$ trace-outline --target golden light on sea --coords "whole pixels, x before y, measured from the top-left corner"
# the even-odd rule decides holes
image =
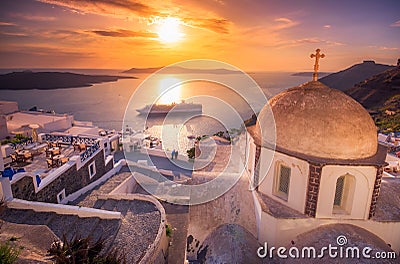
[[[181,100],[181,85],[178,85],[174,86],[174,84],[178,83],[181,81],[177,78],[171,77],[165,76],[167,77],[162,78],[159,83],[159,89],[161,94],[165,91],[166,91],[159,99],[157,103],[160,104],[164,104],[179,103]]]

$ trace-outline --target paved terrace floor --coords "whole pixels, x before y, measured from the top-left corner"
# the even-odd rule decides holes
[[[116,161],[125,157],[128,161],[137,162],[140,160],[151,160],[152,163],[148,162],[148,166],[152,164],[157,167],[157,169],[163,170],[172,171],[175,176],[179,177],[181,174],[187,177],[191,177],[192,173],[191,167],[194,165],[186,161],[179,160],[175,160],[172,162],[169,158],[160,156],[148,155],[144,154],[140,152],[127,152],[125,156],[124,152],[119,152],[115,154],[115,159]]]
[[[48,174],[50,174],[52,170],[56,169],[58,167],[52,168],[48,167],[46,159],[51,159],[46,157],[46,154],[44,150],[38,153],[33,155],[33,160],[29,160],[25,162],[14,162],[10,164],[12,167],[17,168],[24,168],[26,172],[30,172],[35,175],[40,175],[41,179],[45,178]],[[74,147],[71,145],[69,146],[63,145],[60,149],[60,153],[65,157],[70,158],[74,156],[79,155],[83,151],[75,150],[74,151]]]

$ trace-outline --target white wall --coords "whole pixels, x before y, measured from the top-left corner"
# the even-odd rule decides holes
[[[13,113],[18,111],[18,104],[17,102],[9,101],[0,101],[0,114],[8,114]]]
[[[252,182],[254,178],[254,174],[255,158],[256,146],[254,143],[254,141],[251,136],[248,136],[247,139],[247,160],[246,169],[249,176],[249,180],[250,178]]]
[[[290,245],[290,240],[295,240],[298,235],[308,232],[322,226],[329,224],[351,224],[363,228],[376,235],[386,242],[387,244],[391,244],[393,250],[397,253],[400,249],[400,222],[380,222],[371,220],[329,219],[308,218],[288,219],[278,219],[262,211],[261,218],[261,224],[259,227],[259,236],[258,240],[262,244],[267,241],[269,246],[273,246],[277,247]]]
[[[3,151],[0,151],[0,171],[4,171],[4,164],[3,155]]]
[[[329,218],[352,219],[368,219],[371,200],[376,174],[376,168],[372,166],[349,166],[327,165],[322,168],[322,172],[316,213],[316,218]],[[351,195],[353,199],[351,208],[348,213],[338,214],[333,214],[333,205],[337,178],[347,174],[354,176],[355,180],[355,187],[354,191]]]
[[[0,139],[4,139],[5,138],[9,135],[8,131],[7,126],[6,116],[4,115],[0,115]]]
[[[262,175],[266,175],[264,179],[259,186],[259,191],[280,202],[304,214],[304,211],[306,200],[309,172],[309,164],[305,161],[277,152],[275,152],[275,156],[270,150],[262,147],[260,159],[261,163],[260,170],[260,180]],[[278,169],[278,164],[282,164],[291,168],[291,174],[289,188],[288,200],[286,201],[274,195],[274,178]],[[268,168],[269,163],[266,161],[272,157],[272,164],[270,168]]]
[[[58,120],[54,119],[52,120],[54,121],[48,122],[43,124],[43,129],[46,131],[52,132],[53,131],[61,131],[66,130],[72,126],[73,118],[73,116],[67,115],[63,118]]]

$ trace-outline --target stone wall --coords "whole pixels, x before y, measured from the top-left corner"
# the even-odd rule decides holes
[[[11,185],[14,198],[17,198],[25,200],[57,203],[57,194],[61,192],[65,187],[65,192],[66,196],[73,193],[86,186],[92,182],[98,179],[113,167],[112,161],[106,167],[105,163],[104,153],[101,149],[95,156],[90,158],[78,171],[76,165],[73,166],[63,173],[42,189],[36,193],[33,182],[33,178],[27,175]],[[96,172],[93,178],[90,179],[88,166],[95,160]]]
[[[254,166],[254,173],[253,188],[254,188],[258,190],[259,180],[260,167],[259,160],[261,152],[261,147],[258,145],[256,145],[255,157]]]
[[[187,256],[192,259],[197,259],[197,256],[201,250],[205,246],[203,243],[213,231],[222,225],[229,224],[235,224],[241,226],[256,238],[257,234],[254,203],[251,191],[249,189],[249,183],[247,174],[244,172],[236,184],[228,191],[219,197],[206,203],[197,205],[191,205],[189,208],[189,218],[188,237],[192,238],[191,244],[188,240]]]
[[[304,213],[309,216],[314,217],[316,216],[316,211],[318,198],[320,182],[321,175],[322,169],[322,165],[313,164],[309,164],[309,177],[307,191],[306,203],[305,207],[305,211]]]
[[[376,205],[380,192],[382,176],[383,174],[383,167],[378,167],[377,170],[376,176],[372,197],[369,214],[369,218],[373,217],[375,215]]]

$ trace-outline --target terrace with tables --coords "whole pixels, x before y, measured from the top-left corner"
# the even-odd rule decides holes
[[[95,138],[63,137],[58,137],[51,134],[44,134],[41,142],[34,142],[27,144],[23,144],[15,145],[12,153],[4,159],[5,168],[3,172],[3,176],[8,177],[12,179],[14,174],[21,172],[26,172],[36,176],[38,183],[53,171],[67,163],[71,158],[80,159],[82,161],[88,157],[93,148],[97,145],[98,150],[98,142]]]

